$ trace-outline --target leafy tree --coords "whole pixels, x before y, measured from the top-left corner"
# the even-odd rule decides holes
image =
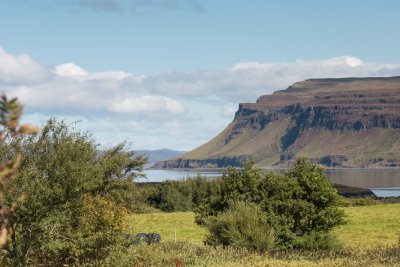
[[[13,156],[5,159],[0,164],[0,220],[1,224],[0,233],[0,249],[8,247],[9,243],[10,237],[15,235],[15,228],[10,223],[10,218],[18,204],[25,196],[24,192],[17,194],[13,201],[7,201],[7,194],[13,189],[13,182],[16,178],[18,173],[22,155],[19,144],[19,140],[23,135],[30,134],[35,134],[40,130],[32,125],[25,124],[21,126],[19,122],[22,111],[22,107],[15,98],[8,100],[6,96],[2,94],[0,101],[0,124],[5,130],[0,132],[0,141],[1,145],[8,141],[8,142],[12,143],[15,150]],[[4,151],[3,145],[1,146],[2,150]]]
[[[326,240],[326,236],[331,229],[344,223],[344,212],[338,208],[340,198],[326,176],[324,169],[304,158],[300,158],[288,172],[283,175],[274,173],[270,173],[263,178],[259,184],[260,204],[269,216],[273,225],[277,232],[278,246],[282,248],[302,247],[307,247],[312,238]],[[324,243],[317,246],[323,247]]]
[[[11,238],[12,242],[7,246],[6,260],[9,264],[18,265],[25,265],[29,263],[39,264],[48,260],[58,260],[51,265],[59,265],[65,263],[71,264],[80,262],[83,254],[88,256],[87,260],[97,261],[102,258],[90,252],[95,250],[106,252],[109,245],[116,242],[115,236],[122,236],[121,219],[100,221],[104,227],[98,228],[100,232],[92,232],[85,228],[86,221],[82,219],[83,211],[88,208],[88,203],[104,207],[97,212],[104,213],[95,218],[123,217],[123,213],[117,212],[119,208],[129,207],[130,195],[134,194],[131,187],[125,186],[140,174],[146,158],[134,157],[133,152],[125,151],[124,144],[118,145],[100,153],[96,144],[89,134],[77,131],[61,122],[51,119],[46,124],[39,135],[21,139],[21,151],[24,156],[21,161],[19,176],[13,181],[14,189],[7,193],[6,198],[10,204],[23,192],[28,196],[28,200],[22,201],[10,218],[11,225],[15,226],[15,231]],[[0,159],[11,159],[16,153],[15,148],[11,143],[4,143],[0,149]],[[113,232],[106,229],[115,229]]]
[[[229,211],[235,201],[251,202],[260,206],[270,225],[274,228],[276,239],[275,245],[280,249],[293,248],[319,248],[326,247],[327,242],[332,242],[329,232],[334,227],[344,223],[344,212],[338,208],[339,198],[336,191],[329,182],[323,169],[304,158],[300,158],[286,174],[278,174],[274,172],[264,174],[258,169],[249,164],[244,165],[241,169],[231,169],[223,174],[219,197],[201,207],[197,212],[196,221],[200,224],[219,217],[221,213]]]
[[[160,184],[149,198],[150,203],[157,208],[167,212],[180,211],[190,211],[197,208],[207,201],[207,200],[215,195],[216,185],[216,181],[211,181],[198,175],[197,177],[191,178],[181,181],[166,181]]]

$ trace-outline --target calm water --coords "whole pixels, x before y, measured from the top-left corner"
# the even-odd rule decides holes
[[[381,169],[354,169],[350,170],[346,169],[337,169],[333,170],[327,170],[327,175],[332,183],[335,183],[350,186],[371,189],[376,195],[381,197],[400,196],[400,169],[383,170]],[[139,182],[159,182],[167,180],[178,180],[199,175],[207,177],[215,177],[221,175],[221,171],[188,171],[184,170],[180,171],[174,170],[146,170],[147,179],[140,179]]]

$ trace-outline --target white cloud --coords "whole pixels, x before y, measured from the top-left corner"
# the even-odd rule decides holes
[[[72,77],[70,78],[86,76],[88,73],[83,69],[79,66],[74,64],[75,63],[64,63],[66,64],[62,64],[55,67],[53,72],[57,75],[61,77]]]
[[[137,113],[156,112],[166,112],[172,114],[181,114],[184,110],[184,109],[179,101],[166,97],[161,96],[143,95],[143,96],[123,98],[117,99],[112,102],[109,107],[110,111],[118,113],[129,113],[133,114]]]
[[[356,57],[346,56],[317,60],[298,60],[294,62],[269,63],[249,62],[239,63],[229,68],[217,69],[203,69],[184,72],[169,72],[157,73],[145,76],[115,70],[93,73],[74,63],[67,63],[48,68],[35,61],[28,55],[13,55],[0,48],[0,90],[11,96],[17,96],[25,106],[25,114],[30,118],[35,117],[42,118],[54,116],[71,120],[76,117],[83,118],[83,125],[104,143],[115,143],[124,139],[135,140],[140,144],[149,144],[147,148],[168,147],[187,150],[201,144],[218,134],[233,118],[240,102],[252,102],[262,95],[286,88],[294,82],[310,78],[381,76],[393,76],[400,75],[400,64],[385,64],[366,62]]]
[[[32,59],[29,55],[25,54],[14,55],[6,52],[3,48],[0,47],[0,83],[7,83],[11,84],[28,82],[26,83],[38,82],[42,81],[47,77],[47,73],[44,67],[40,64]]]

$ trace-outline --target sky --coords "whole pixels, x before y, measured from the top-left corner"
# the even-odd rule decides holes
[[[338,0],[334,1],[292,0],[62,0],[0,0],[0,93],[17,97],[24,105],[24,121],[41,125],[52,116],[81,130],[90,132],[101,146],[107,147],[126,140],[133,149],[161,149],[190,150],[208,141],[224,129],[233,119],[239,103],[254,102],[262,95],[286,88],[294,82],[312,78],[341,77],[400,76],[400,34],[398,34],[400,1],[382,0]]]

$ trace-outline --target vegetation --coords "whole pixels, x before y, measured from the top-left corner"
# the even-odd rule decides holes
[[[348,207],[340,208],[345,212],[347,223],[334,229],[333,232],[345,249],[350,248],[360,248],[369,247],[374,248],[394,245],[399,241],[400,235],[400,226],[398,223],[400,220],[400,204],[379,204],[381,205]],[[206,238],[208,231],[203,227],[194,222],[195,214],[192,212],[175,212],[171,213],[133,214],[128,216],[126,228],[128,232],[139,232],[147,230],[149,232],[160,232],[164,241],[174,241],[174,228],[177,227],[177,240],[182,241],[188,241],[198,243]]]
[[[209,180],[200,176],[195,177],[181,181],[166,181],[160,184],[148,197],[149,204],[165,212],[182,211],[192,211],[211,198],[214,198],[217,193],[218,181],[214,180]]]
[[[210,232],[205,242],[206,244],[216,246],[221,245],[224,247],[228,247],[228,246],[239,249],[246,249],[250,251],[261,251],[270,250],[274,245],[274,232],[263,212],[259,207],[253,203],[239,202],[233,202],[230,208],[214,217],[208,219],[205,224],[208,228]]]
[[[17,206],[19,201],[21,201],[26,196],[22,193],[17,194],[13,201],[7,201],[6,194],[13,189],[13,181],[17,176],[22,156],[18,143],[13,145],[16,147],[13,158],[6,159],[0,163],[0,208],[1,206],[0,215],[1,224],[0,233],[0,249],[5,247],[9,244],[10,236],[15,235],[15,228],[10,223],[11,212],[13,212]],[[16,98],[8,100],[6,96],[2,94],[0,102],[0,125],[4,127],[4,131],[0,132],[0,143],[4,143],[6,139],[10,138],[15,141],[16,141],[24,135],[29,134],[35,134],[39,131],[36,127],[29,125],[24,125],[20,126],[19,120],[22,112],[22,106],[18,103]]]
[[[209,266],[322,265],[326,266],[347,265],[393,265],[399,262],[400,251],[397,204],[380,205],[376,199],[346,200],[339,198],[322,169],[302,158],[285,174],[270,173],[266,175],[250,163],[239,169],[228,169],[220,179],[210,180],[198,177],[179,182],[167,181],[156,187],[142,187],[139,191],[134,182],[135,178],[142,175],[142,169],[147,159],[125,148],[124,143],[100,152],[92,137],[54,119],[49,120],[39,133],[36,127],[18,124],[22,108],[17,101],[2,97],[0,104],[0,123],[3,127],[0,137],[0,265],[5,266],[178,266],[186,265]],[[159,244],[145,245],[129,245],[124,238],[125,233],[135,234],[139,232],[160,232],[163,241]],[[333,246],[332,233],[344,242],[344,247]],[[344,225],[344,210],[348,215],[348,225]],[[366,250],[359,247],[368,245],[372,248]],[[389,246],[376,249],[376,244]],[[350,206],[341,209],[337,205]]]
[[[2,222],[12,226],[8,241],[4,247],[1,260],[3,265],[24,266],[30,264],[37,265],[43,263],[47,265],[80,264],[87,262],[95,262],[107,257],[111,247],[121,242],[123,235],[123,225],[125,221],[126,210],[130,208],[133,201],[133,179],[139,174],[146,159],[134,156],[133,152],[125,150],[123,143],[100,153],[95,143],[88,134],[77,131],[61,122],[52,119],[48,121],[39,134],[35,136],[22,136],[14,134],[17,124],[11,128],[9,123],[4,130],[5,139],[0,146],[0,158],[4,163],[17,162],[18,172],[14,171],[13,180],[9,179],[7,187],[3,188],[4,200],[1,204],[3,209],[10,207],[14,210],[6,219],[3,215]],[[7,108],[0,110],[6,118]],[[3,99],[3,107],[7,106],[6,99]],[[12,115],[18,117],[20,113]]]
[[[361,206],[347,207],[344,209],[346,214],[347,224],[333,230],[333,232],[341,242],[347,247],[382,247],[394,245],[400,241],[400,204],[387,204],[383,205]]]
[[[107,260],[113,266],[136,266],[139,262],[144,266],[176,266],[176,262],[181,258],[185,266],[398,266],[400,259],[400,248],[399,244],[400,230],[398,223],[400,219],[400,204],[387,204],[383,205],[348,207],[342,208],[346,215],[348,223],[333,230],[343,248],[334,250],[293,250],[274,252],[267,254],[252,253],[241,249],[214,247],[205,246],[197,241],[204,239],[208,234],[204,228],[194,223],[194,212],[182,212],[130,215],[128,221],[128,229],[145,229],[149,232],[158,232],[165,231],[162,235],[163,241],[158,245],[132,247],[114,252]],[[173,229],[177,225],[181,226],[177,231],[178,241],[174,241]]]
[[[229,169],[222,174],[219,196],[204,204],[198,211],[197,222],[205,225],[210,229],[215,229],[215,224],[222,224],[220,214],[232,209],[232,205],[237,201],[243,201],[258,205],[269,225],[274,229],[276,240],[275,247],[280,249],[297,248],[328,248],[335,243],[329,233],[334,227],[344,223],[344,214],[338,207],[340,198],[333,187],[329,182],[323,169],[301,157],[287,173],[279,174],[272,172],[265,175],[251,164],[247,164],[239,169]],[[212,230],[210,239],[216,241],[220,240],[222,245],[227,245]]]
[[[162,241],[170,240],[168,241],[189,241],[192,243],[203,243],[207,233],[207,230],[203,227],[201,227],[194,223],[195,215],[193,212],[175,212],[169,213],[159,212],[157,213],[135,214],[130,214],[126,222],[126,233],[133,233],[145,232],[150,233],[158,233],[162,236]]]
[[[284,251],[267,254],[254,253],[244,250],[240,250],[232,248],[215,248],[183,241],[174,242],[172,241],[162,242],[163,243],[148,246],[142,245],[119,249],[110,254],[110,257],[101,262],[103,266],[127,267],[134,266],[168,266],[172,267],[179,266],[222,266],[227,267],[238,266],[286,266],[300,267],[319,266],[327,267],[346,266],[354,267],[363,266],[398,266],[400,259],[400,249],[397,245],[396,247],[338,251],[312,251],[296,250]]]

